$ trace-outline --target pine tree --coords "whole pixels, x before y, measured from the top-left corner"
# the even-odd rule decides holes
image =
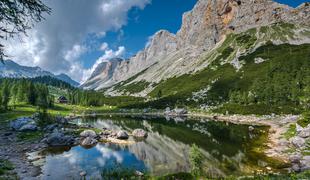
[[[8,110],[8,106],[10,95],[9,87],[8,86],[8,82],[6,81],[5,80],[2,84],[2,94],[1,92],[2,98],[2,103],[1,101],[2,107],[5,109],[3,110]]]
[[[31,81],[28,86],[29,86],[28,89],[27,93],[28,103],[32,104],[30,105],[35,105],[36,103],[36,96],[35,87],[33,83]]]

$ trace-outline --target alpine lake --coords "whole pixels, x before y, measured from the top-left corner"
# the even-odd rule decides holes
[[[205,118],[185,118],[178,117],[174,118],[162,117],[138,116],[116,116],[109,115],[105,116],[90,117],[75,119],[72,123],[80,125],[89,125],[98,129],[125,130],[130,134],[133,130],[138,128],[146,130],[148,134],[147,138],[138,140],[130,136],[129,141],[134,143],[122,145],[104,142],[98,143],[95,147],[87,148],[81,146],[50,148],[39,153],[45,157],[42,166],[42,179],[80,179],[80,172],[87,172],[86,179],[109,179],[110,176],[117,176],[132,172],[142,172],[150,176],[160,176],[179,173],[190,172],[191,168],[190,157],[190,149],[193,144],[196,144],[203,155],[204,173],[209,177],[220,177],[250,175],[266,172],[284,172],[286,165],[275,160],[267,157],[264,153],[268,136],[269,127],[259,126],[239,125],[226,122],[220,122]]]

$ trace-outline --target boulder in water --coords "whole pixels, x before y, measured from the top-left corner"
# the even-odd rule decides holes
[[[55,131],[53,133],[49,134],[47,138],[46,139],[46,143],[50,146],[70,146],[74,144],[75,143],[75,139],[71,136],[69,135],[65,135],[61,132]]]
[[[119,131],[116,136],[118,140],[119,139],[123,139],[124,140],[129,138],[129,135],[124,131]]]
[[[84,130],[84,131],[80,133],[80,136],[84,138],[90,137],[91,138],[96,138],[97,136],[96,132],[92,130]]]
[[[99,142],[95,139],[90,137],[85,137],[87,138],[82,139],[81,144],[82,146],[86,146],[86,147],[90,146],[94,146]]]

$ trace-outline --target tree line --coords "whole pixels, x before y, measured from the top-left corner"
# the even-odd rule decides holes
[[[0,108],[3,112],[9,109],[9,105],[13,107],[14,108],[17,104],[21,103],[25,103],[37,106],[42,110],[46,110],[48,108],[53,106],[54,102],[54,97],[52,97],[49,93],[48,86],[44,84],[40,83],[35,83],[30,80],[24,79],[0,79]]]

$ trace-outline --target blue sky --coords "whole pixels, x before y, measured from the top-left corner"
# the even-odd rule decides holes
[[[192,9],[197,0],[73,0],[57,0],[43,0],[48,6],[52,8],[52,14],[46,16],[44,21],[36,24],[34,28],[29,31],[25,37],[19,37],[9,41],[6,45],[6,52],[13,60],[22,65],[31,66],[38,66],[55,74],[66,73],[75,80],[80,82],[86,80],[97,65],[99,63],[111,58],[120,56],[125,58],[129,58],[144,48],[150,37],[156,32],[161,29],[165,29],[173,33],[177,32],[181,26],[183,13]],[[275,0],[277,1],[295,7],[306,1],[304,0]]]
[[[126,51],[125,56],[126,58],[130,57],[140,50],[144,48],[148,38],[161,29],[165,29],[173,33],[176,33],[180,27],[182,22],[182,14],[187,11],[191,10],[197,1],[198,0],[153,0],[152,3],[147,5],[143,10],[136,8],[134,8],[128,12],[128,24],[118,31],[114,32],[107,32],[107,35],[99,41],[103,42],[107,42],[112,49],[117,49],[117,47],[122,46],[126,47]],[[98,51],[99,52],[93,52],[84,56],[85,60],[86,58],[85,65],[87,67],[91,67],[96,59],[102,55],[102,52]]]

